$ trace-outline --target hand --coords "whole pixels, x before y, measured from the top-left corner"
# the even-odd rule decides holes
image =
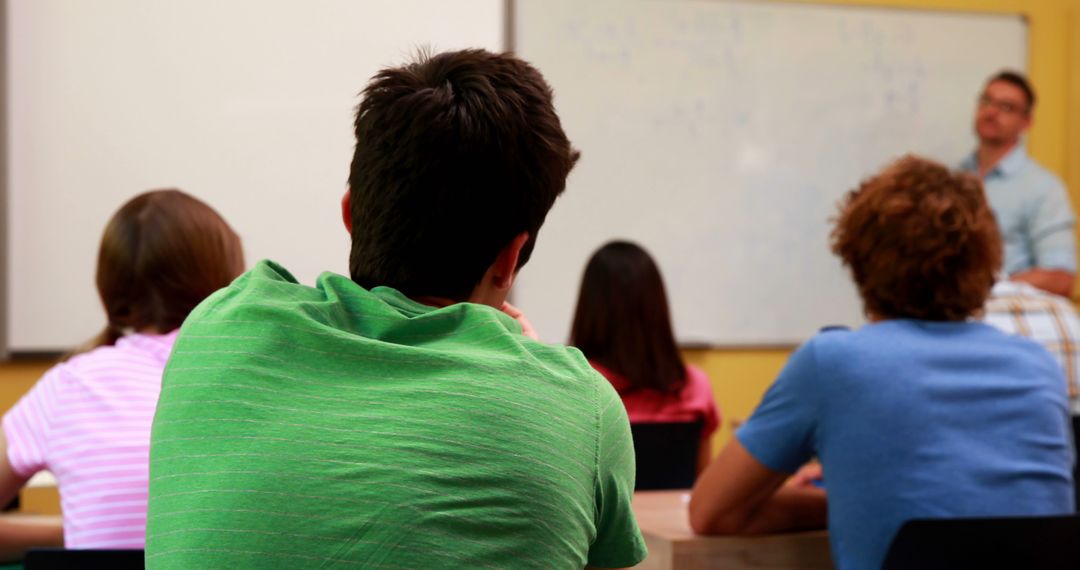
[[[821,464],[816,462],[806,464],[802,467],[789,479],[788,484],[795,487],[802,487],[815,486],[815,482],[821,482],[824,478],[823,469]]]
[[[535,340],[539,340],[539,336],[529,321],[518,308],[505,301],[500,308],[503,312],[516,320],[522,328],[522,333],[526,336]]]

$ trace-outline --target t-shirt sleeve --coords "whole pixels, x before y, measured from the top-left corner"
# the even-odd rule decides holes
[[[1030,222],[1029,233],[1037,267],[1063,269],[1074,272],[1076,268],[1075,256],[1074,215],[1063,185],[1055,180],[1053,185],[1048,191],[1032,213]]]
[[[815,354],[815,339],[812,339],[793,354],[774,383],[765,394],[761,403],[751,416],[736,433],[737,439],[751,455],[767,467],[775,471],[792,473],[814,456],[820,394],[820,386],[816,386],[817,366]]]
[[[56,417],[57,385],[63,373],[61,367],[54,367],[43,376],[32,389],[19,400],[14,407],[3,416],[2,425],[7,445],[7,455],[9,463],[16,474],[26,478],[47,467],[48,445],[51,428],[51,418]]]
[[[601,568],[620,568],[634,566],[645,558],[647,551],[632,509],[632,499],[635,483],[635,460],[633,444],[628,418],[621,400],[608,382],[603,381],[599,388],[599,427],[597,457],[597,476],[595,484],[595,493],[597,520],[597,535],[588,552],[588,565]]]

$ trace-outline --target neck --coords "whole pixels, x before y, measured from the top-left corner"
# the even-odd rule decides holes
[[[459,302],[448,298],[435,296],[410,296],[410,299],[421,304],[433,307],[440,308],[446,307],[457,303]]]
[[[985,142],[981,143],[976,154],[979,178],[983,178],[1011,151],[1016,147],[1018,141],[1013,141],[1008,143],[998,144]]]

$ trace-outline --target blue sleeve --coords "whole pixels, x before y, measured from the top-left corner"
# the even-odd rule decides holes
[[[736,433],[737,439],[751,455],[767,467],[775,471],[792,473],[814,456],[820,396],[820,385],[815,380],[817,376],[817,365],[814,346],[816,339],[812,339],[793,354],[750,418]]]
[[[1055,178],[1052,184],[1048,186],[1047,191],[1033,212],[1030,221],[1029,231],[1036,267],[1075,271],[1075,238],[1073,230],[1074,216],[1064,187]]]

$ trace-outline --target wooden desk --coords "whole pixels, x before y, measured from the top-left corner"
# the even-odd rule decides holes
[[[689,527],[687,508],[688,493],[684,491],[652,491],[634,493],[633,508],[649,550],[647,559],[635,568],[646,570],[692,570],[721,568],[726,569],[815,570],[832,568],[827,531],[793,533],[752,537],[704,537],[695,535]]]

